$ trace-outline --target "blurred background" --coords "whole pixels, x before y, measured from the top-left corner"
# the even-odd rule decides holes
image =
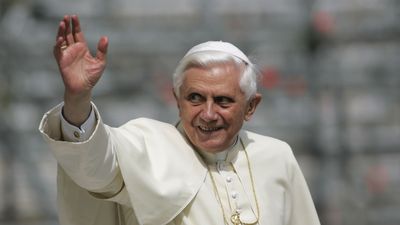
[[[65,13],[79,14],[90,47],[94,50],[100,34],[110,37],[108,68],[95,90],[95,101],[107,124],[118,126],[130,119],[143,116],[173,123],[177,121],[177,110],[171,91],[171,75],[178,61],[191,46],[207,40],[225,40],[235,44],[251,57],[261,70],[260,90],[264,98],[253,120],[245,126],[257,132],[285,140],[291,145],[306,177],[323,225],[400,225],[400,0],[169,0],[76,0],[64,1],[42,0],[0,0],[0,225],[57,225],[56,192],[56,162],[42,140],[37,129],[41,116],[50,108],[62,101],[63,87],[52,53],[58,22]]]

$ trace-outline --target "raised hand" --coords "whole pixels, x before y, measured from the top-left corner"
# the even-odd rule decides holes
[[[106,65],[106,58],[108,43],[108,38],[104,36],[100,38],[97,47],[96,55],[94,56],[90,53],[81,28],[78,17],[75,15],[65,15],[63,19],[59,24],[56,41],[53,52],[59,68],[63,81],[65,87],[64,102],[65,103],[63,111],[65,118],[71,122],[72,124],[79,125],[84,122],[90,112],[91,91],[101,77]]]
[[[93,88],[101,76],[106,66],[106,57],[108,42],[107,37],[101,37],[98,43],[97,48],[96,57],[92,56],[89,50],[82,31],[80,25],[78,17],[75,15],[72,16],[66,15],[60,23],[58,29],[56,41],[54,48],[54,54],[60,70],[66,90],[74,94],[80,94],[83,92],[87,92]]]

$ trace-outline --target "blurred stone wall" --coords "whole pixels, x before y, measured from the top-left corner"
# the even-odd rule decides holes
[[[95,101],[106,123],[117,127],[129,119],[145,116],[173,123],[177,121],[177,110],[171,91],[171,75],[181,56],[193,45],[208,40],[224,40],[234,43],[253,58],[261,70],[260,90],[264,98],[254,118],[245,127],[258,132],[286,140],[292,146],[309,184],[322,224],[329,225],[400,225],[400,77],[398,73],[400,69],[400,2],[396,0],[254,0],[250,1],[230,0],[173,0],[169,1],[129,0],[80,0],[62,1],[40,0],[1,0],[0,8],[0,225],[25,224],[57,224],[55,179],[56,162],[44,144],[37,130],[38,124],[44,112],[62,100],[63,88],[52,52],[58,22],[66,12],[79,14],[90,47],[94,49],[101,34],[110,37],[108,68],[95,90]]]

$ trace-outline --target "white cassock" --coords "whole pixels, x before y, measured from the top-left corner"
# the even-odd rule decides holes
[[[232,224],[231,219],[233,212],[239,212],[241,221],[247,224],[276,225],[320,225],[318,217],[304,178],[289,146],[282,141],[243,130],[239,133],[239,139],[232,148],[219,154],[199,153],[193,149],[184,136],[175,126],[157,121],[143,118],[133,120],[118,128],[113,128],[103,124],[95,106],[93,107],[97,120],[94,130],[88,140],[77,142],[64,141],[61,129],[60,112],[63,105],[59,105],[45,114],[41,122],[39,129],[58,162],[58,209],[60,224],[66,225],[217,225]]]

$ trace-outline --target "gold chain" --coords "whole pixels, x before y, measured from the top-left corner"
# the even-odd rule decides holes
[[[223,216],[224,222],[225,225],[229,225],[228,221],[227,221],[224,209],[222,203],[222,201],[218,192],[217,186],[213,176],[210,170],[209,165],[208,167],[208,172],[211,178],[213,186],[214,192],[218,199],[217,199],[219,203]]]
[[[257,196],[255,191],[255,187],[253,175],[249,158],[248,154],[244,145],[241,139],[240,138],[240,142],[244,150],[247,161],[248,169],[252,186],[252,190],[254,198],[256,205],[256,209],[257,213],[256,217],[257,221],[251,224],[257,224],[259,219],[260,213],[259,205]],[[225,225],[229,225],[222,203],[214,177],[211,172],[209,165],[208,168],[208,172],[211,178],[213,186],[214,191],[217,197],[223,216]],[[240,215],[238,211],[236,211],[231,217],[231,221],[234,225],[238,225],[245,224],[240,221]],[[235,173],[237,173],[233,165],[231,161],[231,165]],[[230,201],[228,196],[229,205],[232,210],[231,206]]]
[[[252,171],[252,167],[250,162],[248,154],[244,145],[241,139],[240,138],[240,142],[244,150],[246,156],[248,167],[249,172],[252,185],[252,190],[254,198],[256,205],[257,214],[256,217],[257,219],[255,223],[252,224],[254,224],[258,223],[259,218],[260,214],[260,210],[258,200],[255,189],[254,179]]]

